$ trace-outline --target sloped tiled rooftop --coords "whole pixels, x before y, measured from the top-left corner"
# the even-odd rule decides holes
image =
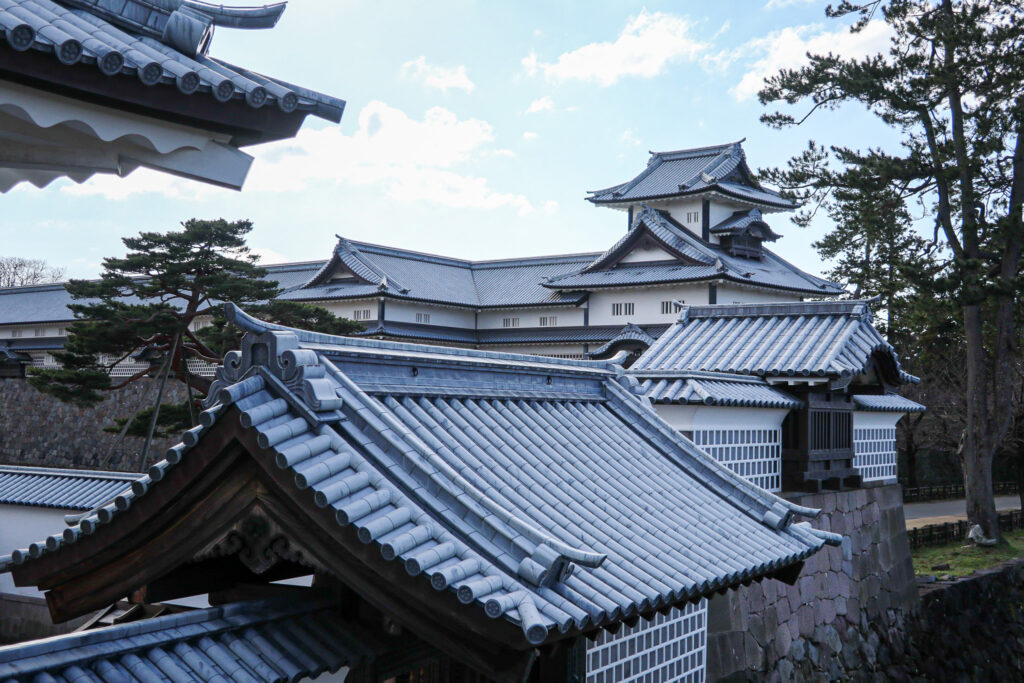
[[[742,140],[729,144],[665,152],[652,152],[646,168],[630,181],[600,190],[591,191],[588,200],[596,204],[624,204],[715,192],[742,202],[758,205],[768,210],[788,210],[795,207],[794,203],[757,183],[747,165]]]
[[[815,516],[818,512],[784,501],[731,473],[659,419],[638,396],[638,388],[617,365],[326,336],[259,322],[230,307],[227,315],[248,331],[241,353],[228,354],[200,424],[129,492],[61,534],[11,554],[13,567],[99,535],[108,521],[131,514],[132,503],[152,490],[224,419],[238,419],[306,494],[295,499],[331,509],[339,527],[353,527],[362,543],[372,544],[386,561],[401,561],[409,575],[422,577],[422,591],[444,591],[456,600],[519,626],[526,644],[537,644],[567,632],[613,625],[630,616],[697,599],[720,589],[758,579],[793,565],[840,537],[792,522],[794,515]]]

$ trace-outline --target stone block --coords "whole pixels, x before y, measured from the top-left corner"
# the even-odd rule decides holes
[[[806,636],[812,634],[815,626],[814,615],[814,610],[811,605],[805,604],[800,607],[797,613],[797,619],[799,627],[799,634]]]
[[[780,623],[776,628],[774,636],[774,647],[777,657],[781,658],[789,655],[793,640],[789,628]]]
[[[799,598],[800,604],[809,604],[815,599],[815,580],[814,576],[802,576],[797,583],[799,590]]]
[[[784,595],[774,602],[778,623],[784,623],[791,617],[791,610],[789,600]]]
[[[748,633],[753,636],[759,646],[764,647],[767,640],[766,626],[763,617],[760,613],[754,612],[748,616],[747,629]]]
[[[744,658],[748,668],[757,671],[764,671],[766,662],[765,659],[765,652],[763,648],[749,632],[744,637]]]
[[[831,625],[824,626],[823,642],[833,653],[837,654],[841,652],[843,644],[839,634],[835,627]]]

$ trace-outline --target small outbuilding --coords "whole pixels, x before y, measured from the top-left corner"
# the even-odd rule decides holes
[[[840,301],[682,307],[677,321],[629,369],[656,406],[659,415],[732,470],[772,491],[810,491],[856,487],[864,483],[894,483],[896,479],[896,424],[906,413],[923,411],[925,407],[896,393],[901,386],[920,382],[903,369],[896,351],[873,326],[869,301]]]

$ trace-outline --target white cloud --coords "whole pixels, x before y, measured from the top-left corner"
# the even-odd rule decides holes
[[[453,68],[427,64],[425,56],[421,56],[402,65],[402,75],[421,82],[426,85],[446,92],[450,89],[460,89],[468,93],[474,91],[475,85],[468,76],[465,65]]]
[[[763,55],[751,64],[739,82],[730,91],[738,101],[754,97],[763,86],[765,78],[775,75],[780,69],[795,68],[807,63],[807,53],[820,54],[830,53],[848,58],[861,58],[872,54],[887,52],[891,35],[891,28],[883,20],[872,20],[858,33],[851,33],[847,27],[840,27],[833,31],[825,30],[821,24],[788,27],[752,41],[734,51],[738,54]]]
[[[550,111],[554,109],[554,102],[550,96],[544,96],[530,103],[524,113],[528,114],[538,113],[544,111]]]
[[[537,139],[538,135],[536,132],[526,131],[522,133],[522,138],[527,141]]]
[[[553,200],[549,200],[544,202],[543,207],[544,212],[548,214],[554,214],[558,212],[559,208],[558,202]]]
[[[493,156],[511,158],[513,158],[517,156],[515,152],[511,149],[501,148],[502,149],[497,149],[490,153]]]
[[[778,9],[796,5],[804,5],[816,2],[816,0],[768,0],[763,9],[769,10]]]
[[[645,8],[637,16],[631,17],[614,42],[591,43],[560,55],[555,63],[543,63],[533,51],[521,61],[529,75],[542,74],[550,81],[583,80],[609,87],[624,77],[651,78],[663,72],[670,63],[681,61],[696,61],[707,48],[707,44],[689,36],[694,25],[689,18],[661,12],[648,13]]]
[[[512,208],[523,214],[534,209],[524,195],[500,192],[491,188],[486,178],[462,173],[457,169],[460,164],[489,154],[486,146],[494,140],[493,126],[479,119],[460,120],[453,112],[441,107],[430,108],[421,120],[413,119],[400,110],[377,100],[367,104],[359,114],[357,131],[346,136],[338,126],[302,129],[295,139],[254,148],[256,159],[243,191],[264,194],[301,193],[313,187],[346,185],[379,188],[396,201],[424,201],[451,207],[488,209]],[[98,178],[79,186],[67,185],[61,190],[73,194],[99,194],[115,199],[151,192],[173,197],[197,197],[229,191],[141,170],[126,179]]]
[[[266,265],[284,263],[295,260],[289,258],[281,253],[265,247],[250,247],[250,253],[259,257],[259,264]]]
[[[642,141],[637,137],[632,129],[626,129],[620,136],[620,140],[624,143],[629,145],[642,146]]]

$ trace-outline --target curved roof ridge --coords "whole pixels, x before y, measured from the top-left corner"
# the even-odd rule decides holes
[[[736,141],[725,143],[700,147],[663,151],[649,151],[653,158],[656,156],[661,157],[678,156],[681,158],[688,156],[706,156],[715,150],[715,152],[732,148],[738,148],[742,153],[742,144],[746,139],[745,137]]]

